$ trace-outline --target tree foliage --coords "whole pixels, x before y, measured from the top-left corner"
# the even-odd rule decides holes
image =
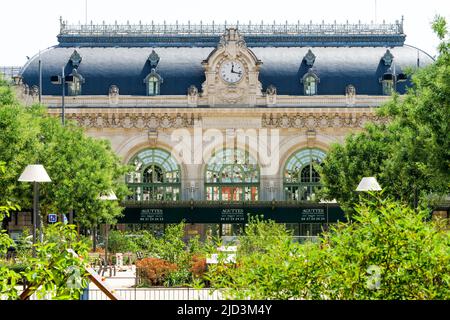
[[[32,194],[31,184],[18,182],[18,177],[28,164],[39,163],[44,165],[53,182],[40,184],[40,203],[41,211],[44,216],[50,213],[67,213],[73,209],[76,214],[76,221],[82,225],[87,226],[97,225],[101,222],[114,223],[116,218],[120,215],[122,210],[117,201],[103,201],[99,199],[99,194],[113,190],[119,199],[123,198],[128,192],[123,177],[128,168],[122,165],[120,159],[115,154],[107,141],[94,139],[85,135],[83,130],[70,121],[63,127],[58,119],[47,115],[44,107],[36,105],[26,108],[15,99],[11,88],[3,82],[0,92],[0,160],[6,164],[8,171],[0,177],[0,199],[10,199],[19,204],[24,208],[31,208]]]
[[[371,195],[356,206],[353,222],[340,223],[324,233],[319,243],[294,243],[288,232],[281,226],[269,221],[251,221],[244,235],[240,236],[236,264],[220,263],[211,267],[207,274],[213,288],[222,290],[226,298],[239,299],[383,299],[450,299],[450,234],[444,229],[442,221],[427,221],[428,210],[423,208],[417,212],[404,204],[385,198]]]
[[[24,270],[18,271],[14,270],[11,266],[0,266],[0,297],[11,300],[18,299],[21,293],[19,282],[26,282],[29,289],[35,292],[38,298],[45,298],[62,300],[71,299],[79,299],[81,293],[88,284],[87,280],[86,263],[74,256],[67,250],[72,249],[81,257],[87,257],[88,248],[83,242],[78,240],[78,236],[74,225],[65,225],[61,223],[56,223],[45,228],[43,242],[39,242],[34,245],[36,256],[32,258],[31,254],[21,256],[20,264],[26,266]]]
[[[429,201],[432,194],[436,196],[449,194],[450,168],[450,143],[448,126],[450,122],[450,52],[445,20],[438,16],[432,26],[442,41],[439,47],[440,55],[434,63],[424,68],[415,70],[412,75],[413,87],[403,96],[394,95],[392,99],[377,111],[380,116],[389,117],[389,124],[369,124],[364,132],[349,135],[343,145],[333,145],[324,162],[321,172],[322,181],[324,186],[322,196],[329,199],[335,199],[346,208],[351,208],[357,200],[355,189],[362,176],[376,176],[386,193],[415,207],[420,199]]]

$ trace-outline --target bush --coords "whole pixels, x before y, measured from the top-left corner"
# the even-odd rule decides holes
[[[196,255],[192,256],[190,272],[191,272],[193,277],[196,278],[203,278],[204,275],[207,270],[206,258],[202,256]]]
[[[166,279],[171,272],[177,271],[177,265],[169,262],[165,260],[156,258],[145,258],[137,261],[136,262],[137,275],[139,280],[139,284],[142,285],[159,286],[164,285]]]
[[[135,243],[133,237],[125,232],[113,230],[109,232],[108,239],[108,251],[113,254],[117,253],[132,252],[136,252],[138,248]]]
[[[263,221],[252,221],[246,231],[246,235],[240,238],[237,255],[237,261],[235,265],[221,263],[210,266],[207,275],[213,288],[222,288],[225,295],[235,299],[357,299],[362,300],[373,299],[418,300],[441,299],[450,299],[450,233],[442,228],[442,221],[429,221],[429,208],[414,210],[403,204],[387,199],[382,199],[371,196],[355,208],[354,221],[339,224],[323,234],[321,243],[294,243],[288,234],[271,222]]]

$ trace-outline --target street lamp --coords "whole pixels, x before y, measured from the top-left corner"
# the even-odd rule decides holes
[[[33,244],[35,244],[36,240],[37,220],[39,219],[40,236],[42,240],[42,228],[40,216],[38,212],[39,208],[39,187],[38,182],[51,182],[51,180],[42,164],[35,164],[33,165],[28,165],[20,176],[18,181],[23,182],[33,182],[34,186],[33,211]],[[33,246],[33,255],[35,255],[35,250]]]
[[[64,71],[64,67],[62,67],[62,74],[60,77],[59,75],[51,76],[51,80],[52,84],[58,85],[62,85],[62,112],[61,116],[63,127],[65,124],[65,84],[68,83],[73,83],[74,79],[74,77],[70,75],[66,76],[65,77]]]
[[[377,181],[375,177],[363,177],[360,182],[355,191],[361,191],[365,192],[370,191],[381,191],[382,189]]]
[[[108,265],[108,238],[109,224],[107,223],[105,223],[105,261],[106,265],[105,268],[105,272]],[[103,201],[113,201],[118,200],[117,196],[115,194],[111,189],[107,194],[101,194],[99,195],[99,199]],[[111,267],[110,270],[110,277],[111,275]]]

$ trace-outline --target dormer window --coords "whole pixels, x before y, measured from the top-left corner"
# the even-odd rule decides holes
[[[383,74],[383,75],[380,80],[382,87],[383,95],[391,95],[394,90],[394,78],[395,76],[390,68],[389,68],[387,72]]]
[[[304,89],[305,95],[307,95],[311,96],[312,95],[316,95],[317,91],[317,85],[315,77],[309,76],[305,79],[304,84]]]
[[[162,77],[158,74],[156,73],[155,69],[152,69],[152,72],[148,75],[144,81],[147,85],[147,94],[148,96],[152,96],[159,95],[160,93],[160,86],[163,81]]]
[[[70,96],[74,96],[81,95],[82,93],[82,84],[84,83],[84,79],[77,71],[77,69],[73,69],[73,73],[68,76],[71,76],[72,80],[72,81],[67,83],[68,85],[68,95]]]
[[[311,70],[313,69],[309,69],[309,71],[303,77],[301,82],[303,83],[304,87],[304,94],[309,96],[316,95],[317,93],[317,86],[320,81],[319,77]]]
[[[147,86],[147,95],[150,96],[155,96],[160,94],[160,86],[163,82],[163,78],[156,72],[157,68],[160,58],[158,54],[153,50],[152,51],[147,59],[147,60],[150,65],[151,71],[144,80],[144,82]]]

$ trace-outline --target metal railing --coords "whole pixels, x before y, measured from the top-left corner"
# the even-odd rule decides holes
[[[215,22],[204,24],[202,22],[195,24],[188,23],[184,24],[174,23],[168,24],[164,21],[163,23],[154,23],[153,21],[149,24],[131,24],[128,22],[125,24],[117,24],[117,20],[114,24],[92,24],[70,24],[66,21],[60,21],[60,35],[77,36],[134,36],[163,35],[218,36],[222,35],[226,28],[234,27],[238,29],[241,34],[253,36],[258,35],[398,35],[403,34],[403,19],[394,23],[364,24],[360,22],[351,24],[347,23],[325,23],[317,24],[296,22],[298,23],[276,23],[275,21],[272,23],[253,23],[250,21],[247,23],[230,23],[216,24]]]
[[[15,76],[19,75],[22,67],[14,66],[0,66],[0,75],[6,80],[12,80],[14,76]]]
[[[218,291],[213,291],[210,289],[177,288],[121,288],[115,290],[116,295],[123,300],[221,300],[223,295]],[[86,289],[80,299],[81,300],[109,300],[105,294],[100,289]]]

